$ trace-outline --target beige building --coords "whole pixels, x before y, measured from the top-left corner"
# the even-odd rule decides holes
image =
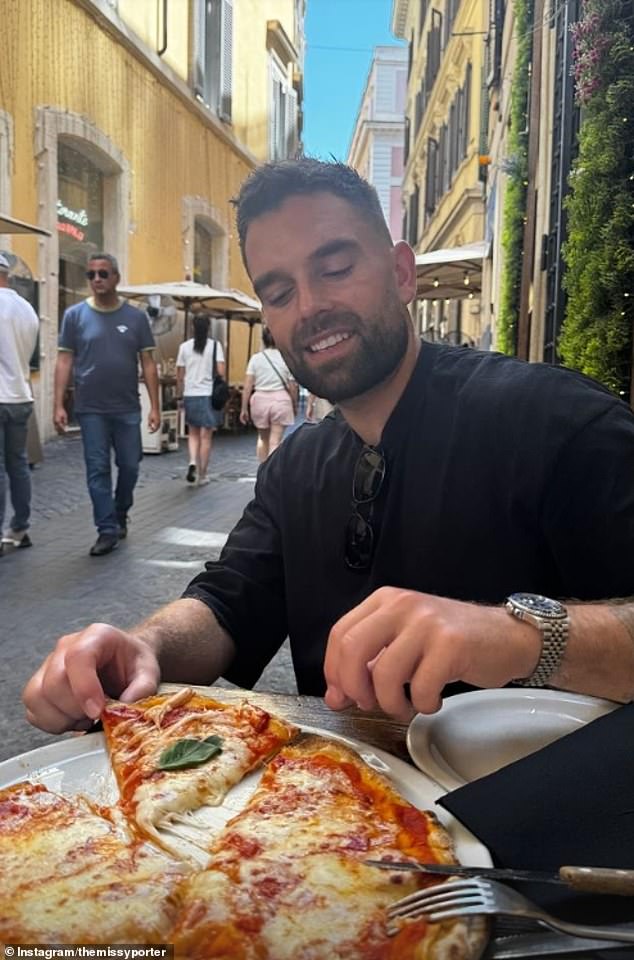
[[[350,145],[347,162],[376,188],[392,238],[397,240],[402,238],[402,207],[401,194],[403,170],[405,115],[405,99],[407,79],[407,48],[392,46],[376,46]]]
[[[405,211],[405,237],[419,254],[422,281],[415,315],[416,325],[424,336],[453,343],[486,344],[487,332],[481,316],[479,295],[484,245],[484,196],[486,124],[482,109],[486,64],[485,60],[488,4],[485,0],[393,0],[392,31],[409,42],[403,199]]]
[[[294,153],[299,142],[301,115],[304,0],[170,0],[15,0],[3,3],[0,69],[0,211],[50,230],[50,238],[0,236],[0,247],[18,256],[24,289],[36,300],[41,321],[40,348],[33,375],[37,417],[43,437],[51,436],[52,391],[58,329],[64,309],[88,294],[84,273],[89,253],[105,249],[118,257],[124,282],[139,283],[190,278],[252,292],[238,250],[231,199],[258,160]],[[236,323],[231,335],[230,381],[241,382],[247,360],[248,325]],[[182,327],[158,343],[158,359],[167,363],[174,355]],[[218,321],[216,335],[225,336],[224,321]],[[273,72],[273,61],[284,76],[283,83]]]

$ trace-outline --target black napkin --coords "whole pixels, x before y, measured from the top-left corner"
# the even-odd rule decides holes
[[[437,801],[464,824],[489,850],[496,866],[556,871],[563,865],[574,865],[634,868],[634,707],[634,703],[621,707],[526,757],[443,796]],[[634,897],[576,894],[563,886],[521,883],[516,888],[558,916],[584,923],[603,923],[634,920]]]

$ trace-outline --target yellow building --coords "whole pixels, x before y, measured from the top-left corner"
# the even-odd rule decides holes
[[[88,254],[104,249],[118,257],[123,282],[135,283],[193,278],[221,287],[251,288],[239,256],[231,200],[256,162],[269,156],[267,129],[277,120],[262,92],[279,94],[267,69],[273,55],[283,63],[294,110],[285,102],[285,150],[295,152],[300,128],[303,0],[258,3],[253,0],[30,0],[3,0],[0,69],[0,211],[49,229],[51,238],[1,236],[0,246],[18,255],[31,270],[38,290],[41,325],[39,372],[34,373],[35,406],[42,435],[50,437],[53,379],[59,321],[65,308],[88,294],[83,272]],[[230,380],[241,381],[246,363],[247,326],[236,323],[231,336]],[[222,320],[215,333],[223,337]]]
[[[429,255],[436,290],[427,288],[416,308],[416,325],[425,337],[456,343],[479,344],[487,340],[480,317],[479,287],[484,244],[483,146],[487,119],[482,117],[481,104],[486,81],[485,40],[489,0],[393,0],[392,32],[409,42],[409,61],[406,106],[405,163],[403,183],[403,202],[405,210],[404,236],[419,254]],[[449,267],[452,251],[464,247],[474,254],[453,268]],[[460,275],[457,284],[451,273]]]

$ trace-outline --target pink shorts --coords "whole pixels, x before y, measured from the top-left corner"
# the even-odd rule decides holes
[[[289,395],[284,389],[269,391],[253,391],[250,400],[250,413],[253,424],[259,429],[267,429],[273,424],[288,426],[294,424],[294,417],[291,399]]]

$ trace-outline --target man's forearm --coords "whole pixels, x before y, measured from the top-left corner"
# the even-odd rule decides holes
[[[176,601],[162,608],[130,631],[147,643],[155,653],[160,663],[162,680],[169,682],[193,683],[203,685],[211,684],[226,670],[234,656],[235,648],[230,636],[220,625],[213,613],[204,603],[195,599],[185,598]]]
[[[68,386],[73,364],[73,354],[64,352],[58,355],[54,373],[54,402],[56,407],[61,406],[64,400],[64,396]]]
[[[159,381],[157,368],[153,358],[148,356],[142,355],[142,363],[144,379],[148,393],[150,402],[152,408],[158,409],[159,405]]]
[[[549,686],[624,702],[634,701],[634,600],[630,598],[623,600],[618,600],[587,604],[569,604],[570,632],[566,651],[560,667],[555,673]]]

